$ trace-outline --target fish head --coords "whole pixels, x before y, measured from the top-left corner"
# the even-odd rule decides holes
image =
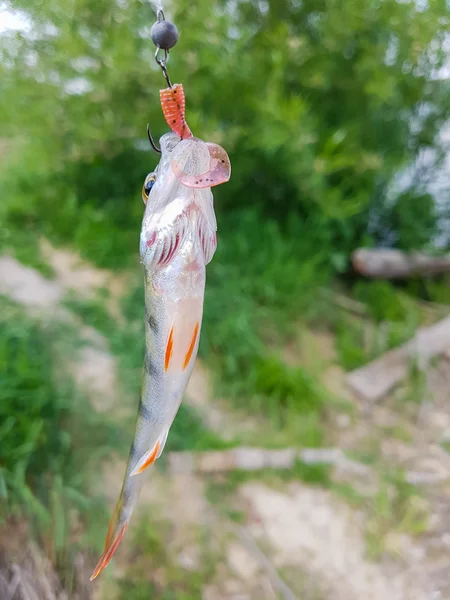
[[[198,138],[192,136],[183,140],[173,132],[169,132],[160,139],[161,151],[161,158],[155,172],[149,174],[144,182],[143,195],[144,202],[151,201],[155,208],[166,204],[180,192],[180,186],[199,189],[213,187],[229,180],[231,172],[230,160],[225,150],[219,145],[212,143],[207,143]]]
[[[195,202],[205,213],[211,225],[215,231],[215,218],[213,213],[211,188],[229,180],[231,172],[230,160],[225,150],[217,144],[205,142],[193,136],[182,139],[174,132],[168,132],[160,138],[161,156],[160,161],[154,172],[150,173],[145,180],[143,190],[143,199],[146,205],[141,234],[140,250],[142,262],[148,267],[155,265],[158,249],[164,246],[159,240],[175,237],[180,217],[191,203]]]

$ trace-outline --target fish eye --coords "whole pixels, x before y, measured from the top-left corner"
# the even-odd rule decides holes
[[[146,204],[149,196],[154,184],[156,181],[156,175],[153,171],[152,173],[148,174],[144,182],[144,184],[142,190],[142,197],[144,204]]]

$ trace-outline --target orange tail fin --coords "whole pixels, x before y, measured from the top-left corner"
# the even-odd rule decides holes
[[[125,523],[118,532],[116,530],[122,501],[122,497],[118,503],[112,517],[109,525],[105,543],[104,551],[93,572],[90,578],[90,582],[94,580],[108,564],[112,557],[125,533],[128,523]]]
[[[160,91],[160,99],[162,108],[166,121],[171,129],[181,138],[184,139],[192,137],[192,133],[185,119],[185,98],[182,84],[175,84],[171,87]]]

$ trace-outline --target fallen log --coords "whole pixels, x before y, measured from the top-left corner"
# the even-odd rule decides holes
[[[206,474],[237,470],[255,471],[267,468],[282,469],[291,469],[297,461],[310,465],[323,464],[333,466],[340,471],[350,472],[357,475],[366,475],[370,469],[365,465],[351,460],[346,457],[343,451],[338,448],[323,449],[305,448],[300,449],[290,448],[273,450],[262,448],[239,447],[222,451],[190,452],[168,452],[168,464],[170,472],[182,474],[201,473]]]
[[[406,253],[402,251],[394,249],[376,248],[371,249],[361,248],[353,252],[352,257],[352,264],[356,271],[362,275],[373,278],[390,279],[398,279],[410,277],[415,275],[428,276],[434,275],[446,272],[450,272],[450,254],[439,256],[431,256],[420,253]]]
[[[291,448],[272,450],[261,448],[237,447],[229,450],[196,452],[184,451],[175,451],[167,453],[168,468],[171,475],[215,475],[235,470],[254,471],[269,468],[280,470],[293,468],[297,461],[310,465],[328,465],[341,475],[366,478],[373,477],[375,471],[371,466],[349,459],[340,448],[305,448],[299,449]],[[404,476],[406,481],[416,486],[435,485],[448,481],[450,477],[450,468],[434,471],[405,471]]]
[[[411,366],[415,363],[419,365],[428,364],[431,358],[445,353],[450,347],[450,316],[430,326],[418,329],[413,339],[398,348],[385,353],[379,358],[362,367],[351,372],[347,375],[346,382],[352,391],[363,400],[372,402],[380,400],[398,384],[408,376]]]

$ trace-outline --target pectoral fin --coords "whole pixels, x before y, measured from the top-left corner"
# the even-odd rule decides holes
[[[155,458],[155,460],[160,457],[164,449],[167,439],[169,431],[168,429],[163,436],[161,438],[161,443],[157,454]]]
[[[152,450],[145,454],[139,461],[134,469],[131,473],[131,477],[132,476],[142,473],[146,468],[155,462],[157,458],[159,458],[162,453],[167,440],[169,430],[164,432],[164,433],[156,443]]]

